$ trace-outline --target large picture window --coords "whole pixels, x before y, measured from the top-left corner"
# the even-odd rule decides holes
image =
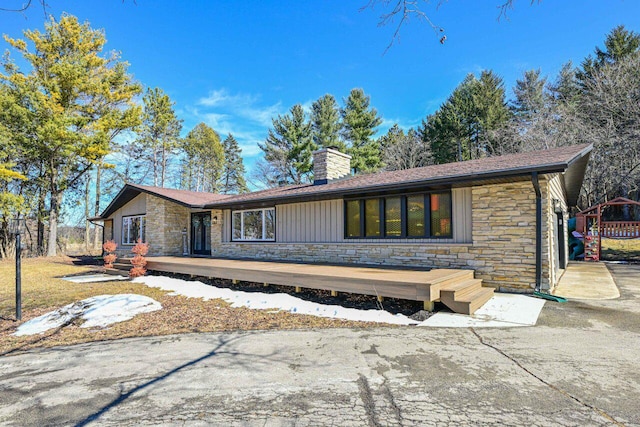
[[[232,212],[232,240],[237,241],[247,240],[252,241],[271,241],[275,240],[275,208],[268,208],[266,209],[261,209],[238,211]]]
[[[345,238],[452,238],[452,223],[451,192],[434,192],[390,197],[349,200],[345,201]]]
[[[134,216],[122,217],[122,245],[135,245],[139,239],[146,243],[146,215],[138,215]]]

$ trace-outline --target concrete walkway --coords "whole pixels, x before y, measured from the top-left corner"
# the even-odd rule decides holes
[[[567,267],[564,274],[561,278],[558,285],[554,291],[554,295],[560,296],[572,299],[595,300],[613,299],[621,297],[619,291],[605,263],[601,262],[570,262]]]

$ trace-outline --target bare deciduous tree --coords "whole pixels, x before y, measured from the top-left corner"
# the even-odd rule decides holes
[[[433,164],[433,160],[432,155],[428,141],[423,140],[417,130],[411,129],[405,134],[403,130],[396,124],[389,130],[387,134],[381,137],[379,141],[381,148],[382,160],[385,170],[403,170]]]

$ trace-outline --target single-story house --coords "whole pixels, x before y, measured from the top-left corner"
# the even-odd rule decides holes
[[[149,256],[164,255],[344,264],[472,269],[485,285],[501,290],[529,292],[554,288],[567,262],[567,211],[576,204],[592,145],[575,145],[565,147],[403,170],[351,176],[350,156],[329,148],[314,152],[314,182],[236,195],[226,195],[126,184],[98,219],[104,221],[104,239],[116,241],[120,255],[126,255],[139,237],[150,244]]]

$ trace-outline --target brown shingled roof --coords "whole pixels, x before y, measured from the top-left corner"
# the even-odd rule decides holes
[[[574,203],[580,188],[591,145],[574,145],[549,150],[528,152],[439,165],[435,165],[398,171],[389,171],[350,177],[319,185],[307,184],[286,186],[237,195],[230,195],[182,190],[132,184],[126,184],[102,214],[101,218],[106,218],[122,206],[142,192],[172,201],[191,208],[223,208],[327,198],[370,193],[381,191],[405,190],[423,186],[448,186],[459,183],[478,182],[491,179],[507,179],[519,177],[535,172],[542,173],[564,173],[569,201]],[[568,171],[570,165],[575,162],[577,166]]]
[[[588,154],[592,150],[592,145],[582,144],[551,149],[484,158],[480,159],[403,170],[382,172],[351,177],[319,185],[308,184],[287,186],[231,196],[225,199],[212,201],[205,207],[231,207],[263,202],[288,201],[332,195],[344,195],[398,188],[425,185],[448,185],[461,182],[476,181],[492,178],[521,176],[535,172],[544,173],[565,172],[571,162]]]
[[[150,186],[146,186],[134,184],[126,184],[131,187],[159,197],[176,201],[182,204],[195,207],[200,206],[230,197],[231,196],[216,193],[202,192]]]
[[[127,183],[98,218],[92,219],[106,218],[122,206],[130,201],[142,192],[175,202],[184,206],[193,208],[204,207],[205,204],[215,202],[230,197],[229,195],[224,195],[213,193],[192,191],[140,185]]]

